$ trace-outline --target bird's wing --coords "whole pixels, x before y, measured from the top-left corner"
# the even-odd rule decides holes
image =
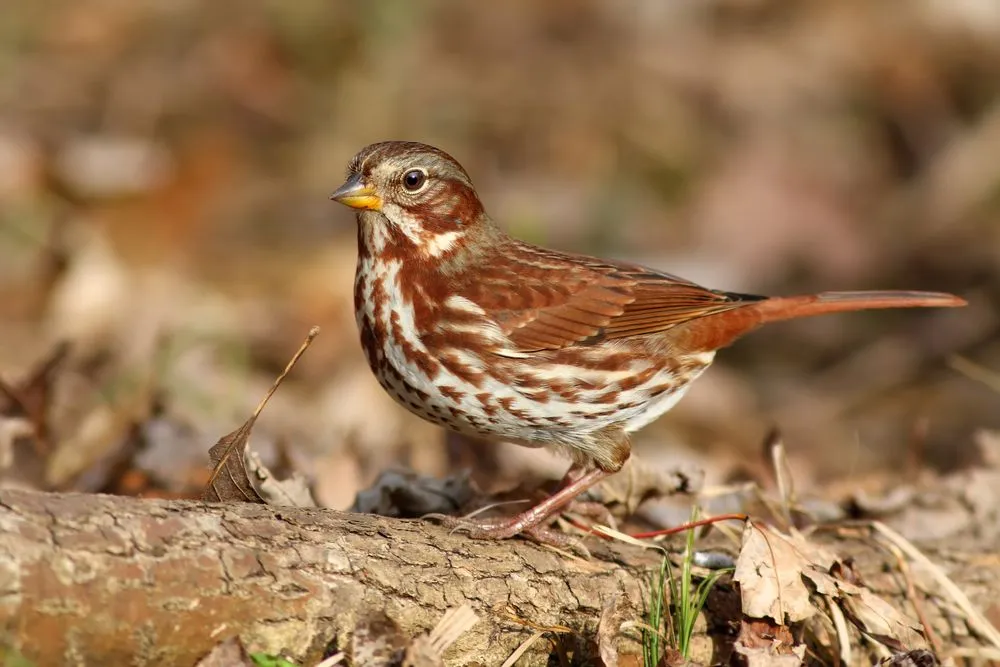
[[[680,278],[641,266],[549,251],[524,244],[516,244],[483,271],[477,272],[475,284],[467,286],[465,296],[481,307],[520,351],[545,350],[660,332],[691,320],[756,302],[763,298],[709,290]]]

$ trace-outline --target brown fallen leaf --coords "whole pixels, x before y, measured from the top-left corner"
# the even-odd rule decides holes
[[[17,383],[11,384],[0,379],[0,415],[10,417],[24,417],[33,425],[39,446],[48,449],[48,423],[47,415],[52,384],[60,367],[67,357],[71,346],[64,341],[54,347],[47,357],[33,367],[26,377]]]
[[[747,667],[799,667],[804,664],[805,645],[798,646],[795,651],[786,653],[778,653],[772,648],[747,648],[737,643],[734,647],[735,652],[743,657],[743,664]]]
[[[829,579],[837,582],[837,592],[826,595],[838,603],[846,618],[861,631],[894,651],[904,652],[910,649],[925,649],[926,643],[919,625],[909,619],[884,600],[873,593],[867,588],[826,575]],[[814,583],[823,577],[823,574],[806,574]]]
[[[51,388],[58,370],[68,353],[70,345],[63,343],[58,345],[21,380],[15,383],[8,383],[0,379],[0,481],[6,486],[12,484],[23,488],[44,489],[49,487],[46,473],[53,450],[52,444],[49,440],[49,425],[48,421]]]
[[[704,472],[698,469],[667,469],[647,463],[634,455],[626,463],[620,474],[610,478],[589,492],[588,496],[605,505],[621,504],[624,508],[625,517],[634,515],[640,505],[648,500],[663,498],[678,494],[692,494],[700,491],[704,483]]]
[[[350,664],[377,667],[388,667],[401,664],[408,642],[398,624],[383,611],[379,610],[367,613],[358,620],[351,636],[348,651]]]
[[[734,645],[735,652],[743,657],[746,667],[792,667],[802,664],[806,648],[804,644],[796,640],[788,627],[763,618],[744,618],[741,623],[740,633]]]
[[[900,653],[896,653],[889,657],[882,660],[879,664],[883,667],[937,667],[942,664],[935,655],[929,650],[917,650]]]
[[[597,630],[596,640],[600,657],[606,667],[620,667],[619,654],[616,644],[621,628],[622,623],[626,620],[626,602],[621,595],[616,595],[604,603]]]
[[[706,667],[704,663],[698,662],[685,658],[681,652],[676,649],[668,646],[664,651],[659,662],[657,663],[656,667]],[[625,667],[621,665],[618,667]]]
[[[196,667],[254,667],[255,664],[247,652],[241,641],[238,637],[231,637],[215,646],[209,653],[196,663]]]
[[[368,513],[392,517],[413,518],[432,513],[455,513],[467,505],[474,495],[467,472],[461,472],[443,479],[423,475],[407,470],[388,470],[381,473],[369,488],[358,492],[349,512]]]
[[[812,616],[817,611],[810,601],[810,592],[803,579],[803,568],[829,561],[825,569],[835,560],[806,542],[802,544],[786,539],[777,531],[772,529],[765,530],[750,520],[745,525],[742,544],[733,578],[740,583],[743,615],[753,618],[770,618],[780,625],[802,621]]]
[[[221,438],[209,451],[213,472],[204,490],[203,499],[211,502],[238,501],[265,504],[283,504],[282,501],[301,497],[298,489],[293,488],[298,482],[290,482],[291,487],[285,488],[274,482],[273,477],[256,456],[251,456],[248,449],[248,440],[256,420],[269,400],[319,332],[319,327],[313,327],[302,344],[256,408],[252,416],[237,429]],[[266,480],[271,480],[270,484],[262,484]],[[314,500],[310,505],[315,506]]]
[[[743,614],[749,618],[772,618],[778,625],[803,621],[817,613],[822,606],[812,604],[811,595],[825,597],[840,607],[846,617],[862,632],[894,650],[925,648],[926,643],[919,631],[920,626],[862,585],[851,580],[861,581],[851,574],[850,564],[842,562],[828,551],[811,543],[798,532],[786,534],[772,528],[764,529],[752,522],[747,522],[734,578],[741,584]],[[838,573],[846,578],[841,579],[830,573]]]

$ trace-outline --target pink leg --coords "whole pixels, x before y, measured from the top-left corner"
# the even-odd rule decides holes
[[[509,518],[476,520],[453,517],[435,514],[424,517],[440,520],[443,525],[465,531],[473,538],[500,539],[510,538],[523,532],[531,533],[534,529],[566,507],[579,495],[612,473],[599,469],[590,470],[581,475],[573,475],[573,469],[567,473],[564,484],[561,489],[541,502],[525,511]]]

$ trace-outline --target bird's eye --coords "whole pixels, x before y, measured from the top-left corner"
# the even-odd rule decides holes
[[[406,172],[403,176],[403,184],[405,189],[411,192],[416,192],[425,184],[427,177],[426,172],[420,169],[413,169]]]

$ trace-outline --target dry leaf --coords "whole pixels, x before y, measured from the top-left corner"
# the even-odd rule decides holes
[[[697,493],[702,488],[704,480],[704,472],[699,468],[686,469],[676,468],[668,469],[648,464],[636,456],[632,456],[620,473],[604,481],[588,493],[588,497],[594,497],[597,501],[609,506],[615,503],[623,505],[627,516],[634,514],[639,505],[647,500],[667,497],[680,493]]]
[[[804,664],[805,646],[801,645],[794,647],[793,651],[788,653],[778,653],[772,648],[747,648],[737,643],[734,647],[735,652],[744,658],[745,667],[799,667]]]
[[[403,636],[398,624],[382,611],[375,611],[364,616],[358,621],[351,636],[349,653],[352,664],[374,667],[386,667],[399,664],[403,657],[408,642]]]
[[[47,417],[51,388],[57,372],[67,357],[70,347],[66,342],[56,345],[46,358],[36,365],[28,374],[26,378],[13,385],[0,380],[0,415],[11,417],[24,417],[33,425],[39,446],[47,447],[48,425]]]
[[[14,384],[9,384],[0,379],[0,477],[6,485],[13,483],[22,488],[41,489],[49,487],[46,476],[52,448],[48,440],[48,417],[51,388],[58,369],[67,356],[69,349],[68,344],[60,344],[55,347],[45,359],[37,364],[24,379]]]
[[[203,499],[212,502],[237,501],[260,503],[266,503],[251,481],[247,466],[248,439],[260,409],[237,430],[221,438],[209,451],[210,460],[213,467],[213,473],[203,493]]]
[[[810,617],[817,611],[810,601],[810,592],[802,578],[803,568],[812,565],[813,559],[799,551],[796,544],[772,530],[763,530],[750,520],[745,525],[741,550],[737,561],[734,579],[739,582],[742,596],[742,612],[750,618],[770,618],[779,624],[798,622]]]
[[[894,650],[903,651],[909,648],[923,648],[925,644],[919,625],[909,619],[884,600],[867,589],[822,573],[810,573],[806,575],[815,582],[824,578],[834,582],[836,586],[836,594],[824,594],[838,602],[846,617],[859,629]]]
[[[924,642],[917,624],[863,586],[832,576],[830,572],[850,572],[850,565],[841,563],[827,551],[813,544],[797,533],[786,535],[774,529],[764,530],[749,521],[744,532],[743,544],[734,577],[741,585],[743,611],[746,616],[754,618],[768,617],[780,623],[792,623],[804,620],[815,614],[819,609],[810,602],[810,594],[825,596],[840,606],[846,616],[857,628],[895,650],[924,647]]]
[[[743,657],[747,667],[789,667],[801,665],[805,654],[805,645],[797,642],[788,627],[762,618],[751,619],[745,618],[741,623],[740,633],[734,645],[735,652]]]
[[[449,609],[429,633],[419,635],[411,641],[406,650],[402,665],[406,667],[444,667],[443,656],[446,650],[459,639],[461,635],[473,627],[479,620],[470,605],[466,604],[460,607]]]
[[[442,479],[421,475],[413,471],[389,470],[383,472],[369,488],[359,492],[349,511],[360,513],[369,513],[392,517],[411,518],[431,513],[453,514],[465,506],[475,494],[470,485],[468,472],[464,472]]]
[[[248,472],[251,483],[256,491],[266,504],[281,506],[310,507],[318,507],[308,481],[300,472],[293,471],[290,477],[283,479],[277,479],[274,475],[263,463],[256,452],[246,450],[245,464],[249,468]]]
[[[255,667],[239,637],[232,637],[215,646],[210,653],[197,662],[196,667]]]
[[[938,667],[941,663],[931,651],[925,650],[915,650],[895,654],[883,660],[879,664],[883,667]]]
[[[616,645],[616,640],[620,632],[621,625],[625,621],[627,613],[627,607],[623,602],[622,596],[617,595],[604,604],[598,625],[596,639],[600,657],[606,667],[619,667],[619,654]]]
[[[248,440],[253,427],[263,408],[318,333],[318,327],[313,327],[303,343],[256,408],[253,415],[238,429],[220,439],[209,451],[210,459],[213,469],[212,475],[203,493],[203,500],[219,502],[232,501],[267,503],[268,499],[261,492],[258,487],[263,479],[272,480],[269,490],[270,498],[292,498],[298,494],[293,482],[288,488],[276,489],[272,476],[256,457],[248,456]],[[316,506],[309,493],[310,506]]]

